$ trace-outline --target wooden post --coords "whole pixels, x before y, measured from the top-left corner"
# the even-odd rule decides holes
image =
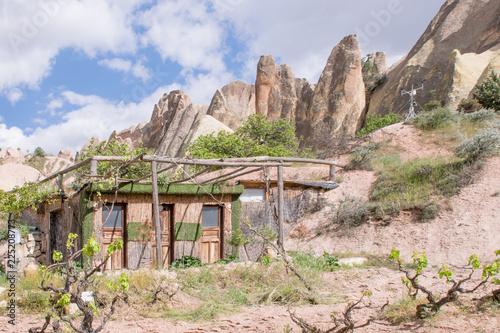
[[[96,176],[97,174],[97,160],[93,159],[90,162],[90,175],[92,176]]]
[[[58,187],[59,192],[60,191],[63,190],[63,174],[59,174],[58,177],[57,183]]]
[[[283,171],[283,166],[278,166],[278,245],[284,252],[284,192]]]
[[[335,165],[333,164],[331,164],[329,170],[329,181],[335,181]]]
[[[157,268],[161,270],[163,267],[162,249],[161,236],[162,233],[160,224],[159,207],[158,189],[157,182],[157,164],[156,160],[151,162],[152,174],[152,185],[153,207],[153,219],[155,227],[156,252]]]

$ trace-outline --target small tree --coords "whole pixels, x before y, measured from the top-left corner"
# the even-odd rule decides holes
[[[188,148],[188,155],[194,158],[200,158],[204,159],[219,158],[263,156],[261,155],[280,157],[295,156],[304,155],[303,151],[299,151],[299,144],[295,134],[295,127],[292,122],[285,119],[280,119],[273,121],[266,120],[266,116],[262,115],[251,115],[234,133],[230,133],[223,131],[218,133],[217,135],[211,134],[201,136],[191,143]]]
[[[484,82],[479,85],[473,95],[475,99],[477,99],[480,104],[489,109],[500,110],[500,78],[498,74],[493,71],[490,75]]]
[[[34,151],[33,156],[38,157],[45,157],[47,155],[44,150],[40,147],[36,147]]]
[[[51,312],[45,317],[46,321],[42,327],[36,327],[29,330],[30,333],[38,333],[45,332],[49,325],[54,315],[59,316],[60,320],[68,324],[75,332],[82,333],[96,333],[101,331],[114,312],[117,301],[123,297],[125,291],[129,290],[129,280],[126,274],[119,275],[117,282],[108,281],[108,288],[113,291],[115,295],[111,302],[110,310],[104,316],[100,324],[97,328],[93,328],[94,319],[99,313],[94,302],[86,302],[82,295],[83,291],[88,287],[94,274],[102,269],[106,264],[112,254],[122,249],[123,242],[120,238],[116,240],[108,246],[107,253],[101,262],[97,265],[92,264],[94,257],[101,252],[101,248],[93,235],[81,250],[74,252],[75,245],[74,242],[77,237],[75,234],[69,234],[66,245],[69,257],[66,262],[61,262],[62,258],[62,253],[54,250],[53,257],[55,263],[47,267],[43,266],[39,269],[42,275],[42,281],[38,287],[44,291],[54,293],[58,298],[52,308]],[[64,314],[64,308],[71,303],[75,303],[79,309],[84,314],[79,325],[68,316]],[[64,287],[60,288],[54,286],[53,283],[46,285],[47,281],[51,273],[59,271],[64,277]],[[83,253],[86,259],[86,265],[83,273],[79,273],[75,266],[75,260],[78,260]]]
[[[113,139],[108,142],[107,141],[103,141],[98,144],[94,144],[96,138],[92,138],[89,147],[83,149],[76,162],[80,162],[88,158],[95,156],[122,156],[129,160],[131,160],[142,154],[146,154],[147,150],[140,142],[139,148],[131,150],[129,146],[125,143],[120,144],[115,140]],[[139,178],[150,173],[150,169],[148,163],[142,162],[140,163],[134,163],[118,170],[118,176],[122,178],[132,179],[133,178]],[[120,166],[121,162],[100,162],[98,165],[97,174],[103,176],[108,176],[110,180],[114,175],[107,174],[112,170]],[[90,169],[89,164],[80,168],[76,172],[76,185],[82,185],[84,175],[88,174]]]
[[[405,269],[400,256],[400,251],[392,249],[389,259],[393,259],[397,262],[399,270],[405,274],[401,281],[407,286],[409,296],[415,299],[420,290],[426,295],[427,303],[418,304],[416,307],[416,314],[418,318],[425,318],[433,316],[437,314],[441,307],[448,303],[456,301],[460,293],[474,293],[478,288],[487,283],[489,278],[499,273],[499,261],[497,260],[489,265],[483,265],[482,278],[483,280],[470,289],[464,289],[463,284],[470,281],[475,271],[479,269],[481,264],[476,254],[469,257],[468,264],[471,271],[468,276],[460,280],[454,279],[454,272],[450,270],[443,263],[441,268],[438,272],[440,278],[445,278],[447,284],[451,284],[451,288],[447,291],[446,295],[438,299],[431,290],[419,283],[419,278],[428,264],[425,253],[414,252],[412,259],[417,268],[413,274],[407,269]],[[497,251],[497,256],[500,251]]]

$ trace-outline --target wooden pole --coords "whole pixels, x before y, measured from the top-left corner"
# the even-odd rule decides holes
[[[58,187],[59,192],[60,191],[63,190],[63,174],[59,174],[58,177],[57,183]]]
[[[160,224],[159,207],[158,189],[157,182],[158,177],[157,176],[157,164],[156,160],[151,162],[152,174],[152,185],[153,207],[153,219],[155,227],[156,253],[157,268],[161,270],[163,267],[162,249],[161,242],[161,238],[162,232]]]
[[[278,245],[284,252],[284,192],[283,171],[283,166],[278,166]]]
[[[90,162],[90,176],[96,176],[97,174],[97,160],[92,159]]]
[[[329,172],[329,181],[335,181],[335,165],[331,164],[333,165],[330,165]]]

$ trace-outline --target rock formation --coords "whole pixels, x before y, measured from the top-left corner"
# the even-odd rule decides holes
[[[417,97],[417,101],[425,102],[437,98],[433,94],[439,90],[441,96],[453,102],[464,94],[459,94],[449,84],[453,82],[451,71],[450,56],[456,48],[462,55],[474,53],[479,54],[486,52],[498,52],[500,44],[500,2],[496,0],[448,0],[441,8],[439,12],[429,25],[416,44],[404,59],[388,73],[388,82],[375,91],[369,106],[368,115],[379,114],[384,114],[392,110],[403,114],[407,98],[403,98],[400,93],[402,89],[408,89],[411,85],[420,86],[423,82],[424,90]],[[448,78],[443,78],[448,74]]]
[[[20,149],[16,150],[10,147],[6,149],[5,153],[1,156],[3,159],[3,163],[6,164],[10,163],[17,164],[22,164],[25,160],[24,155]]]
[[[196,122],[198,120],[206,114],[208,107],[204,105],[193,104],[189,96],[181,91],[174,91],[170,93],[165,101],[167,107],[163,107],[164,112],[158,115],[158,118],[164,120],[161,124],[161,131],[156,132],[161,135],[156,147],[155,154],[159,155],[175,157],[184,154],[182,148],[186,146],[185,142]],[[150,137],[149,140],[145,140],[145,144],[152,145],[155,141],[156,137]],[[152,120],[149,125],[153,124]]]
[[[41,180],[43,177],[40,171],[26,165],[14,163],[7,163],[0,166],[0,189],[5,190],[10,190],[16,186],[21,186],[27,181],[31,181],[35,182]]]
[[[250,115],[255,113],[255,88],[252,84],[248,84],[240,81],[233,81],[222,88],[217,90],[208,109],[207,114],[213,117],[233,130],[236,130],[246,119]]]
[[[374,70],[374,74],[381,74],[385,73],[388,69],[387,63],[386,54],[385,52],[375,52],[371,54],[369,54],[366,58],[366,62],[371,63],[373,66]]]
[[[225,131],[233,134],[233,130],[221,122],[217,120],[213,117],[209,115],[205,115],[195,123],[193,127],[188,136],[181,147],[181,151],[184,152],[190,143],[197,139],[200,136],[205,135],[212,134],[216,135],[218,132]]]
[[[469,94],[476,84],[487,66],[494,55],[493,51],[487,51],[480,54],[472,53],[460,54],[460,50],[454,50],[451,55],[449,63],[444,73],[444,75],[438,87],[435,98],[436,99],[443,101],[445,106],[453,110],[456,110],[458,105],[463,98],[468,98]]]
[[[356,131],[357,126],[365,106],[365,87],[363,81],[361,63],[361,49],[356,36],[352,35],[343,39],[332,51],[316,86],[305,116],[297,119],[297,127],[299,132],[309,141],[316,136],[354,135]]]
[[[255,106],[256,114],[263,114],[267,115],[268,107],[269,96],[276,80],[276,76],[278,72],[278,68],[273,58],[270,54],[265,56],[261,56],[257,66],[257,73],[255,85],[256,97],[255,102]]]
[[[481,84],[490,76],[493,71],[497,74],[500,74],[500,54],[499,54],[494,58],[493,58],[489,64],[488,64],[479,78],[474,88],[470,92],[468,98],[473,98],[473,95],[476,89],[477,85]]]

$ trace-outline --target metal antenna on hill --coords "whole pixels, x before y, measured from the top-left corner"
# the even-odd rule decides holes
[[[417,104],[415,101],[414,96],[416,96],[418,90],[423,90],[423,83],[422,86],[418,88],[414,88],[412,84],[412,87],[410,91],[401,90],[401,95],[408,94],[410,97],[410,105],[408,114],[406,118],[405,117],[405,121],[408,120],[408,119],[416,116],[414,109]]]

